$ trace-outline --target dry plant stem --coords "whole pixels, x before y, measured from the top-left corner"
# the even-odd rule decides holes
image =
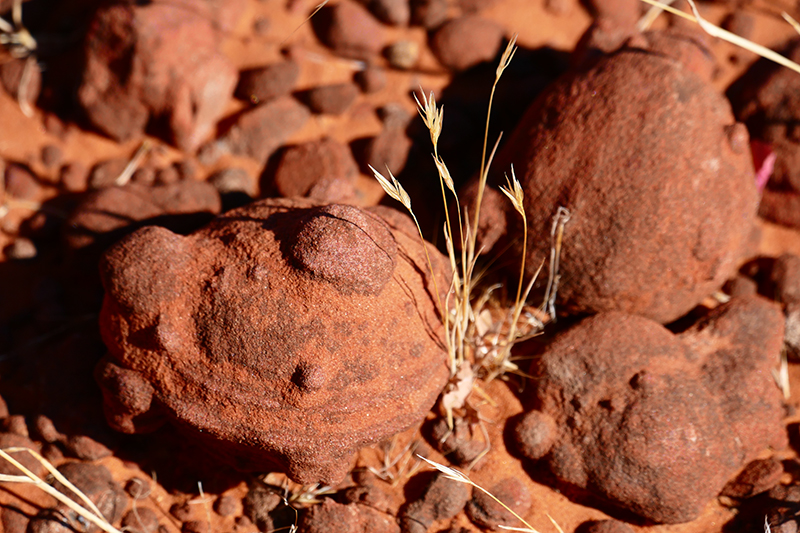
[[[545,294],[544,303],[552,321],[556,321],[555,310],[555,302],[559,280],[558,274],[564,227],[571,217],[569,210],[563,207],[559,207],[553,219],[553,224],[551,230],[551,241],[550,270],[548,278],[548,282]]]
[[[800,23],[797,21],[787,13],[784,11],[782,14],[783,18],[791,25],[796,32],[800,34]]]
[[[30,483],[48,494],[81,516],[107,533],[121,533],[121,531],[113,527],[102,515],[93,503],[48,462],[36,452],[27,448],[0,449],[0,456],[21,471],[25,475],[0,475],[0,481],[5,482]],[[82,499],[93,510],[91,512],[45,482],[12,457],[8,453],[28,452],[47,469],[50,473]]]
[[[421,459],[440,472],[444,474],[446,478],[458,482],[470,485],[483,492],[508,511],[523,524],[533,533],[538,533],[538,531],[508,506],[488,491],[471,480],[464,474],[457,470],[440,464],[419,455],[416,456]]]
[[[496,87],[503,72],[510,62],[516,51],[516,45],[517,35],[515,34],[510,41],[503,53],[500,63],[497,68],[494,82],[491,89],[486,121],[479,180],[480,180],[472,233],[472,239],[470,243],[470,254],[474,256],[475,238],[477,234],[481,203],[488,176],[488,165],[486,165],[486,157],[491,110],[493,105],[493,99],[496,89]]]
[[[662,7],[651,5],[649,9],[645,15],[641,17],[637,24],[637,31],[643,32],[647,30],[663,11]],[[665,0],[664,4],[671,6],[675,0]]]
[[[656,0],[640,0],[651,5],[656,6],[674,15],[687,19],[700,25],[702,29],[712,36],[719,38],[781,65],[794,71],[800,74],[800,65],[763,46],[741,37],[714,25],[702,18],[697,10],[696,6],[692,0],[687,0],[694,14],[694,17]]]
[[[142,161],[151,147],[151,142],[148,140],[144,140],[124,169],[115,180],[115,185],[120,186],[126,185],[140,165]]]

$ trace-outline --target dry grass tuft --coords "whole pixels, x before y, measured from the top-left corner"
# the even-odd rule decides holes
[[[0,475],[0,482],[32,484],[48,494],[86,520],[108,533],[123,533],[111,525],[91,500],[68,480],[50,463],[34,450],[22,447],[0,449],[0,456],[23,473],[20,475]],[[9,454],[18,452],[27,452],[36,460],[58,481],[78,497],[86,506],[80,505],[67,495],[57,490],[52,486],[37,476]]]

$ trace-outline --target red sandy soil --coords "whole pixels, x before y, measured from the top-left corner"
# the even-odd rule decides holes
[[[236,515],[224,517],[212,511],[212,502],[222,493],[241,499],[247,492],[247,475],[236,473],[206,457],[167,428],[155,434],[135,437],[112,435],[109,439],[116,454],[99,460],[123,487],[133,476],[149,481],[153,494],[136,504],[154,509],[166,531],[180,531],[181,523],[167,513],[172,503],[189,501],[193,519],[211,521],[210,531],[254,531],[254,526],[235,526]],[[83,350],[81,337],[95,327],[91,317],[87,320],[70,320],[50,337],[38,337],[33,347],[11,363],[0,360],[0,386],[12,412],[30,417],[57,402],[62,405],[52,417],[57,428],[66,432],[105,425],[91,377],[92,361],[73,368],[67,349]],[[232,33],[224,37],[223,51],[239,69],[271,63],[281,58],[280,48],[290,44],[302,67],[297,90],[351,80],[353,63],[337,57],[319,43],[305,19],[314,6],[312,1],[298,0],[290,12],[284,0],[248,0],[245,13]],[[520,460],[506,451],[502,422],[523,410],[514,390],[518,383],[514,378],[507,383],[499,380],[485,386],[480,408],[492,445],[489,453],[469,477],[486,488],[507,477],[518,478],[530,491],[532,506],[524,518],[544,533],[556,532],[553,520],[567,533],[586,521],[608,518],[602,509],[576,503],[547,485],[535,482],[523,469]],[[35,107],[33,116],[25,117],[14,98],[0,90],[0,161],[23,162],[46,181],[56,182],[58,168],[46,169],[39,158],[43,146],[53,143],[63,151],[63,162],[79,161],[88,167],[110,157],[131,157],[142,141],[136,140],[120,144],[68,122],[61,138],[46,131],[45,112]],[[387,70],[388,84],[378,93],[358,96],[356,104],[344,116],[315,116],[289,139],[289,144],[328,136],[343,142],[376,134],[382,129],[374,108],[386,103],[399,101],[409,112],[416,112],[408,93],[419,86],[437,93],[449,83],[452,75],[439,65],[427,47],[425,30],[389,28],[390,41],[401,35],[422,45],[418,68],[411,71]],[[542,0],[500,0],[481,12],[483,16],[498,22],[509,36],[517,32],[520,47],[534,49],[543,46],[570,52],[592,20],[583,7],[573,0],[563,0],[565,14],[555,15],[544,9]],[[388,445],[377,445],[361,451],[354,466],[381,469],[385,461],[404,455],[387,473],[394,478],[382,487],[390,493],[390,509],[396,511],[404,501],[404,489],[412,466],[423,468],[408,452],[411,442],[425,442],[414,428],[398,436]],[[17,317],[28,305],[40,280],[58,275],[46,263],[30,268],[10,266],[0,284],[0,322],[17,318],[14,327],[26,327]],[[737,514],[723,498],[711,502],[699,519],[683,525],[633,526],[635,530],[665,533],[716,533]],[[747,8],[757,22],[751,39],[767,46],[779,44],[792,32],[775,14],[782,7],[758,2]],[[774,258],[787,251],[800,255],[800,232],[763,222],[759,253]],[[31,514],[52,502],[31,486],[0,485],[0,505],[16,505]],[[714,83],[721,91],[756,58],[745,52],[734,66],[728,59],[735,48],[718,41],[712,45],[722,68]],[[33,213],[28,209],[12,209],[0,225],[0,250],[13,241],[17,225]],[[201,167],[201,178],[233,163],[258,176],[261,164],[243,157],[226,156],[212,166]],[[159,167],[181,158],[181,153],[159,139],[152,138]],[[800,405],[800,365],[789,365],[792,396],[787,402],[794,413]],[[726,4],[703,5],[701,10],[711,21],[719,21],[734,8]],[[358,187],[374,202],[383,193],[369,176],[359,175]],[[252,23],[261,15],[271,20],[267,35],[256,35]],[[453,523],[473,532],[478,530],[462,512]],[[781,459],[792,459],[796,452],[787,449],[776,456]],[[227,113],[235,113],[243,104],[232,99]],[[787,418],[786,423],[800,422],[800,415]],[[463,157],[478,160],[478,153],[465,153]],[[431,452],[433,457],[446,462],[438,453]],[[447,137],[447,114],[443,135]],[[438,187],[432,174],[431,187]],[[270,479],[283,479],[274,473]]]

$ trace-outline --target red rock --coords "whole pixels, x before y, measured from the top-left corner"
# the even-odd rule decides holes
[[[735,479],[730,481],[724,488],[721,493],[722,495],[739,499],[748,498],[767,491],[778,485],[784,473],[784,468],[781,462],[773,458],[751,461]]]
[[[331,531],[346,533],[399,533],[400,529],[391,516],[378,512],[373,509],[355,504],[342,505],[326,498],[321,504],[311,507],[302,518],[300,530],[307,533],[327,533]]]
[[[42,149],[40,158],[44,166],[48,168],[53,168],[59,166],[63,160],[63,152],[57,145],[51,144],[46,144]]]
[[[177,520],[181,522],[187,521],[191,518],[192,514],[192,509],[191,505],[187,502],[182,502],[176,503],[170,506],[169,513]]]
[[[410,11],[409,0],[371,0],[368,5],[370,11],[377,19],[386,24],[396,26],[407,26],[410,21]]]
[[[16,100],[26,103],[31,106],[35,105],[40,93],[41,89],[42,72],[38,64],[33,56],[22,59],[13,59],[5,61],[0,66],[0,82],[8,93]]]
[[[434,422],[430,441],[437,450],[444,455],[454,464],[460,466],[465,466],[469,465],[487,451],[488,446],[479,430],[472,428],[466,420],[455,417],[454,426],[451,431],[445,418],[439,418]]]
[[[613,311],[589,317],[557,337],[531,369],[532,375],[538,376],[535,409],[542,414],[528,422],[527,414],[516,434],[527,429],[542,433],[557,432],[556,436],[532,441],[553,443],[546,452],[536,447],[532,459],[542,458],[556,477],[649,520],[665,524],[692,521],[722,489],[730,477],[766,447],[784,448],[787,439],[782,422],[782,397],[770,374],[780,354],[783,330],[782,316],[774,304],[754,296],[735,300],[716,309],[705,319],[677,337],[654,321]]]
[[[380,134],[370,139],[367,144],[364,151],[364,166],[370,165],[374,168],[382,170],[388,168],[396,175],[400,173],[405,167],[413,143],[410,138],[406,135],[404,128],[384,128]]]
[[[248,174],[244,169],[238,168],[226,168],[220,170],[209,176],[208,182],[214,186],[221,195],[232,193],[240,192],[245,194],[252,198],[257,197],[259,188],[256,179]]]
[[[790,253],[786,253],[777,258],[770,272],[770,276],[774,289],[774,299],[783,304],[795,306],[800,303],[800,257]]]
[[[236,97],[256,104],[270,100],[277,97],[289,95],[294,89],[300,74],[300,66],[296,61],[288,60],[261,67],[242,71],[235,92]]]
[[[516,517],[483,491],[473,491],[472,499],[467,503],[465,510],[471,521],[482,528],[493,530],[501,530],[499,526],[512,527],[518,527],[522,525]],[[505,478],[488,489],[490,493],[519,515],[524,515],[529,509],[531,505],[531,496],[526,486],[516,478]]]
[[[421,26],[429,30],[435,29],[447,20],[447,0],[410,0],[411,12],[411,24]]]
[[[228,151],[236,155],[244,155],[263,162],[294,133],[305,125],[310,116],[309,110],[304,106],[291,97],[280,97],[243,113],[238,119],[235,124],[217,143],[222,152]]]
[[[34,421],[34,426],[36,429],[36,436],[45,442],[56,442],[62,439],[64,435],[58,432],[52,420],[43,415],[38,415]]]
[[[115,523],[121,518],[127,502],[126,496],[114,480],[105,466],[79,462],[68,462],[58,468],[59,472],[93,502],[103,516],[111,523]],[[61,526],[64,522],[72,524],[81,523],[82,518],[74,511],[61,502],[51,509],[45,509],[32,519],[30,525],[30,531],[68,531],[72,528],[60,528],[52,529],[54,525]],[[63,494],[72,494],[70,489],[57,481],[52,485]]]
[[[458,71],[465,70],[478,64],[493,60],[498,53],[503,37],[503,28],[494,22],[476,15],[467,15],[448,21],[433,33],[429,43],[431,50],[441,64],[452,70]]]
[[[168,2],[155,2],[144,5],[120,4],[103,7],[97,11],[88,31],[85,43],[86,64],[78,94],[78,99],[91,123],[104,133],[119,141],[141,136],[151,118],[161,120],[168,125],[170,139],[181,149],[192,151],[213,132],[216,122],[222,115],[236,83],[236,71],[228,59],[218,51],[219,31],[213,26],[214,19],[203,15],[208,5],[202,0],[192,0],[187,4],[178,5]]]
[[[87,436],[81,435],[74,435],[67,438],[64,442],[64,446],[67,452],[74,457],[89,461],[96,461],[103,458],[111,456],[113,452],[103,444]]]
[[[221,495],[214,501],[214,509],[217,514],[224,517],[237,515],[241,513],[241,501],[233,496],[227,495]]]
[[[350,0],[346,0],[332,5],[325,6],[311,20],[312,25],[319,39],[327,46],[333,49],[337,55],[358,59],[368,59],[379,54],[386,41],[385,30],[377,20],[363,7],[359,4]]]
[[[400,40],[393,43],[386,48],[384,53],[391,67],[396,69],[405,70],[414,68],[418,62],[420,54],[420,45],[416,41],[408,40]]]
[[[210,530],[210,525],[208,521],[202,520],[191,520],[183,523],[181,529],[182,533],[208,533]]]
[[[30,437],[24,415],[11,415],[4,418],[0,423],[0,431],[7,433],[11,433],[26,438]]]
[[[428,477],[428,481],[425,485],[419,498],[412,501],[402,510],[399,519],[403,532],[416,531],[427,531],[433,522],[452,518],[462,511],[470,498],[471,492],[471,486],[449,479],[439,472],[433,473],[426,472],[418,475]]]
[[[121,525],[124,530],[133,533],[153,533],[157,530],[159,525],[158,520],[158,516],[152,509],[145,507],[138,507],[126,513],[122,520]]]
[[[165,167],[160,169],[156,171],[154,183],[158,185],[168,185],[177,183],[181,179],[178,171],[176,167],[172,165]]]
[[[314,187],[327,182],[338,180],[354,183],[358,175],[358,167],[348,146],[329,138],[323,139],[286,147],[280,155],[271,184],[277,194],[284,197],[307,196]]]
[[[414,226],[406,216],[388,208],[359,209],[341,205],[319,207],[305,200],[264,200],[228,212],[200,230],[184,238],[160,227],[146,227],[119,242],[105,254],[101,268],[106,293],[100,327],[110,355],[97,368],[98,377],[112,364],[131,373],[154,389],[149,406],[240,469],[280,469],[299,482],[337,482],[349,469],[352,454],[362,446],[387,438],[423,420],[447,379],[446,355],[434,339],[442,330],[431,295],[432,283]],[[128,407],[125,382],[117,380],[114,391],[101,379],[108,415],[114,425],[137,430],[136,419],[147,414],[147,401]],[[446,259],[429,248],[441,286],[446,286]],[[146,339],[128,332],[148,332]]]
[[[145,500],[152,494],[152,490],[148,482],[138,477],[133,477],[125,484],[125,491],[129,496],[135,500]]]
[[[185,224],[193,225],[220,211],[221,207],[219,195],[212,185],[204,182],[182,181],[172,185],[147,186],[135,183],[131,183],[123,187],[111,187],[97,191],[89,195],[69,217],[67,225],[67,244],[75,250],[95,244],[107,243],[127,231],[131,231],[147,220],[174,215],[185,215],[181,220],[176,219],[172,222],[185,228]]]
[[[341,491],[341,498],[343,503],[356,503],[373,508],[383,513],[390,513],[390,500],[388,495],[378,484],[377,480],[366,481],[354,480],[360,484]]]
[[[607,520],[590,521],[582,524],[578,529],[583,533],[634,533],[633,528],[627,524],[617,520],[609,519]]]
[[[386,86],[387,82],[386,75],[384,69],[376,66],[367,66],[365,69],[358,71],[354,74],[354,81],[364,93],[369,94],[378,92]]]
[[[29,522],[29,516],[15,507],[8,505],[0,509],[0,521],[2,522],[3,532],[6,533],[26,533]]]
[[[311,89],[306,92],[306,99],[311,110],[316,113],[322,114],[341,115],[352,105],[358,95],[358,87],[352,83],[342,83],[340,84],[328,85],[316,87]]]
[[[658,47],[653,54],[627,48],[600,60],[595,67],[563,77],[535,100],[492,165],[499,172],[507,172],[513,162],[524,192],[528,227],[527,275],[531,277],[543,258],[550,255],[550,233],[558,208],[567,208],[572,215],[564,230],[557,308],[564,313],[592,313],[614,310],[637,313],[665,324],[685,314],[732,277],[747,248],[755,220],[757,193],[751,156],[745,144],[731,142],[747,132],[736,126],[727,100],[695,73],[659,53],[672,36],[646,37]],[[520,220],[510,203],[491,187],[486,192],[480,215],[488,218],[479,229],[479,243],[488,251],[509,248],[512,256],[521,257]],[[473,213],[477,186],[475,180],[459,195]],[[685,40],[676,52],[685,58]]]
[[[497,4],[498,0],[458,0],[457,4],[463,12],[468,13],[474,13],[482,10]]]
[[[39,445],[35,443],[28,438],[12,433],[0,433],[0,449],[13,448],[28,448],[37,452],[41,451]],[[44,469],[42,465],[27,452],[15,452],[10,454],[15,459],[28,469],[40,476]],[[0,474],[7,475],[20,475],[21,473],[18,469],[3,459],[0,463]]]
[[[42,185],[37,178],[27,167],[14,163],[6,165],[5,172],[5,193],[9,196],[20,200],[24,200],[36,202],[42,199],[43,191]]]
[[[767,188],[762,193],[761,200],[758,211],[759,216],[769,221],[786,226],[794,228],[800,228],[800,193],[792,191],[776,190]]]
[[[260,531],[274,531],[283,528],[288,529],[290,525],[295,525],[297,521],[297,516],[292,508],[285,504],[282,495],[260,483],[250,483],[249,490],[243,501],[244,511],[244,518],[246,523],[242,525],[241,529],[247,528],[252,529],[254,523]]]

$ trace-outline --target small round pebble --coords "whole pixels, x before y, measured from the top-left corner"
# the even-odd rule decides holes
[[[386,87],[387,81],[386,73],[383,68],[376,66],[367,66],[364,70],[358,71],[354,74],[354,81],[364,93],[369,94],[378,92]]]
[[[6,257],[12,260],[22,261],[35,258],[37,256],[38,252],[36,245],[29,239],[22,237],[17,237],[13,242],[4,248],[3,252]]]
[[[152,509],[144,507],[145,508],[134,508],[126,513],[121,522],[122,529],[130,533],[154,533],[159,527],[158,516]]]
[[[341,83],[316,87],[307,91],[307,98],[308,104],[312,111],[320,114],[341,115],[352,105],[358,94],[358,87],[352,83]]]
[[[135,500],[143,500],[149,497],[152,491],[150,484],[145,480],[138,477],[133,477],[125,484],[125,490],[128,495]]]
[[[169,510],[169,513],[178,520],[182,522],[186,521],[191,517],[192,513],[192,508],[188,502],[182,502],[180,503],[176,503],[171,506]]]
[[[182,533],[208,533],[210,529],[210,525],[208,521],[202,520],[191,520],[183,523],[182,527],[181,529]]]
[[[253,198],[258,195],[258,185],[254,179],[243,169],[239,168],[225,168],[214,173],[208,179],[209,183],[215,187],[220,194],[224,194],[242,192]]]
[[[51,144],[46,144],[41,151],[41,160],[44,166],[48,168],[53,168],[60,165],[63,160],[63,152],[57,145]]]
[[[419,59],[420,51],[420,46],[416,41],[402,40],[394,43],[387,48],[386,52],[386,56],[391,66],[398,69],[407,70],[416,66]]]
[[[233,516],[241,512],[241,501],[233,496],[227,495],[221,495],[215,500],[214,507],[215,512],[221,516],[227,517],[228,516]]]

